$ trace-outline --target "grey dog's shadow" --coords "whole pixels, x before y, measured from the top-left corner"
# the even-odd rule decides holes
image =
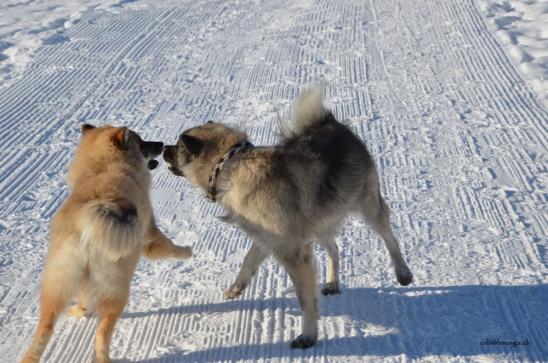
[[[303,351],[290,349],[288,342],[257,344],[246,344],[209,348],[199,351],[171,353],[155,358],[137,361],[142,363],[215,361],[224,360],[253,360],[268,358],[311,358],[321,356],[390,356],[403,354],[412,359],[434,355],[467,356],[479,354],[511,354],[514,358],[524,357],[547,361],[548,353],[545,347],[546,341],[535,341],[535,337],[540,339],[539,332],[547,333],[548,311],[544,304],[548,299],[548,285],[512,286],[469,286],[393,288],[346,288],[340,296],[321,298],[321,313],[323,317],[345,316],[352,320],[352,327],[361,333],[353,333],[351,337],[321,338],[315,347]],[[182,306],[143,312],[130,312],[123,316],[127,319],[163,314],[218,313],[245,310],[263,310],[290,307],[298,314],[298,306],[295,298],[274,298],[260,301],[246,300],[236,300],[212,304]],[[516,340],[529,339],[529,345],[513,347],[481,344],[485,339],[495,338]],[[368,327],[381,326],[390,333],[376,335],[362,332]],[[326,334],[320,330],[320,336]]]

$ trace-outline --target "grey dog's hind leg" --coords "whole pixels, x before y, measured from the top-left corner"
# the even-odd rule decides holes
[[[318,302],[316,294],[316,288],[317,290],[315,267],[313,252],[311,244],[306,244],[301,246],[295,256],[289,256],[281,257],[280,260],[282,262],[294,285],[295,289],[303,315],[303,323],[302,334],[291,342],[291,348],[296,348],[305,349],[314,345],[317,340],[317,320],[319,319]]]
[[[378,191],[375,193],[369,193],[366,197],[365,203],[362,204],[362,212],[368,224],[382,237],[389,252],[395,271],[398,282],[402,285],[405,286],[411,283],[413,279],[412,273],[403,258],[398,242],[394,236],[390,226],[389,215],[389,209]]]
[[[269,252],[262,248],[255,242],[254,242],[244,259],[239,273],[236,279],[229,289],[225,291],[224,296],[227,299],[233,299],[239,296],[241,293],[247,286],[257,271],[262,262],[269,256]]]
[[[340,294],[339,277],[339,250],[335,238],[337,230],[337,225],[336,225],[317,235],[319,244],[325,249],[328,255],[328,264],[326,284],[322,289],[322,294],[327,295]]]

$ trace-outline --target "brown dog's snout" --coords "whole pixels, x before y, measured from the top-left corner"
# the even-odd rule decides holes
[[[145,142],[146,146],[146,147],[151,155],[156,156],[160,155],[162,153],[164,146],[165,145],[161,142],[155,142],[147,141],[149,142]]]
[[[149,159],[147,165],[149,170],[154,170],[159,164],[158,160],[154,160],[154,158],[162,153],[164,144],[162,142],[146,141],[142,141],[140,145],[141,152],[144,158]]]

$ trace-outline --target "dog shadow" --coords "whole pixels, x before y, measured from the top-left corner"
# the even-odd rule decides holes
[[[541,285],[504,286],[470,285],[462,286],[395,288],[347,288],[338,296],[321,297],[320,310],[323,318],[343,316],[351,322],[351,329],[345,329],[350,336],[331,338],[326,333],[326,328],[320,329],[320,340],[313,348],[306,350],[291,350],[288,342],[213,347],[198,351],[169,353],[156,358],[134,361],[143,363],[251,360],[270,358],[311,358],[325,356],[359,356],[384,357],[404,354],[411,359],[442,355],[456,357],[482,354],[503,355],[519,360],[548,361],[548,310],[545,305],[548,300],[548,285]],[[212,304],[182,306],[143,312],[131,312],[124,314],[124,318],[138,318],[162,314],[217,313],[248,310],[263,310],[288,307],[295,309],[295,315],[300,314],[296,298],[273,298],[260,301],[246,300],[236,300]],[[523,345],[495,345],[486,343],[486,339],[504,341],[519,341]]]

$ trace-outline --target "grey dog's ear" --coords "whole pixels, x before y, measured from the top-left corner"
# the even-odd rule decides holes
[[[93,129],[97,128],[93,125],[89,124],[86,123],[86,124],[81,125],[81,130],[82,134],[83,134],[92,129]]]
[[[199,155],[202,150],[204,146],[203,142],[199,139],[192,136],[186,134],[182,134],[181,136],[181,140],[183,145],[188,152],[192,155]]]

